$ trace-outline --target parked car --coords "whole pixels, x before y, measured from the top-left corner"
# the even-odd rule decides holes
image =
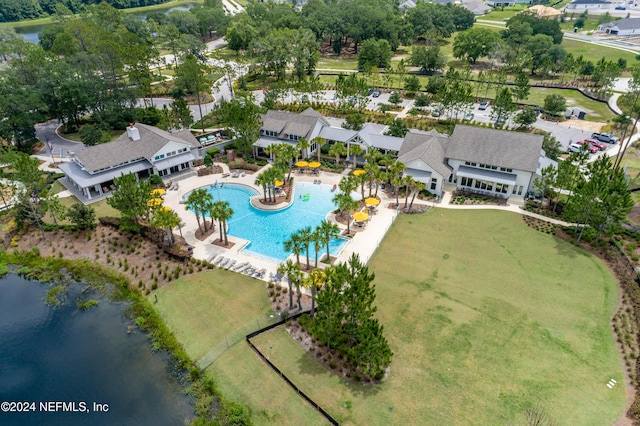
[[[622,6],[619,6],[615,7],[615,10],[626,10],[626,7]]]
[[[619,142],[619,139],[615,136],[612,135],[608,133],[592,133],[591,138],[599,140],[599,141],[611,144],[615,144]]]
[[[580,152],[584,149],[585,149],[591,153],[595,153],[599,149],[587,143],[585,146],[585,141],[579,141],[569,145],[568,150],[570,152]]]
[[[474,113],[470,112],[469,112],[465,114],[463,118],[464,121],[472,121],[474,118]]]
[[[487,101],[484,101],[479,104],[479,110],[485,110],[487,109],[489,105]]]
[[[606,150],[608,146],[607,144],[596,139],[592,138],[589,138],[585,139],[585,143],[586,142],[602,151]]]
[[[372,93],[372,97],[376,98],[380,96],[381,92],[378,90],[374,90]]]

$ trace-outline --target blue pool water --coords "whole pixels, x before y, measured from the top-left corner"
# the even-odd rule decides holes
[[[279,262],[284,261],[291,254],[284,250],[284,242],[296,231],[308,226],[314,230],[326,216],[329,212],[337,208],[331,200],[336,193],[331,191],[331,186],[303,182],[295,184],[295,200],[288,208],[278,211],[265,211],[257,209],[250,204],[250,197],[256,195],[264,196],[264,194],[244,185],[227,184],[206,188],[215,200],[221,199],[229,202],[234,212],[232,217],[228,224],[228,234],[250,241],[243,251],[256,256]],[[330,251],[332,255],[338,254],[347,242],[343,239],[335,239],[330,244]],[[310,260],[314,259],[315,253],[312,243],[310,247]],[[319,257],[326,252],[326,247],[319,251]],[[307,253],[301,253],[301,262],[305,257]],[[359,194],[353,194],[354,198],[360,198]],[[303,200],[308,197],[308,201]]]

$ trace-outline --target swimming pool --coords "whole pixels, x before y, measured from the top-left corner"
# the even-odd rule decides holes
[[[250,204],[250,197],[256,195],[264,196],[264,194],[244,185],[225,182],[223,186],[209,186],[205,188],[212,196],[215,201],[221,199],[229,202],[234,212],[228,223],[228,234],[250,241],[243,251],[256,256],[279,262],[286,260],[290,254],[284,250],[284,242],[296,231],[308,226],[314,230],[326,216],[328,212],[337,209],[332,200],[335,193],[331,191],[331,185],[315,184],[308,182],[295,183],[295,199],[289,207],[279,211],[265,211],[257,209]],[[330,246],[331,255],[337,255],[347,242],[341,238],[331,241]],[[310,262],[314,261],[315,251],[312,243],[309,250]],[[306,261],[306,253],[302,252],[300,257],[302,262]],[[326,252],[326,248],[322,248],[319,253],[319,257]],[[359,194],[353,194],[354,198],[360,198]]]

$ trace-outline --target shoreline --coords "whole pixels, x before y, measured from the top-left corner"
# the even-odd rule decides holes
[[[38,248],[27,251],[4,252],[0,254],[0,276],[15,273],[28,279],[44,283],[58,283],[65,285],[73,281],[80,281],[102,293],[106,286],[112,286],[114,290],[104,294],[111,302],[126,301],[131,305],[125,309],[125,313],[138,329],[147,334],[153,348],[165,350],[170,358],[173,371],[184,391],[193,397],[194,419],[212,419],[212,413],[216,414],[215,418],[224,417],[229,404],[214,384],[214,378],[204,374],[187,354],[180,343],[166,325],[150,301],[142,295],[131,288],[129,280],[122,274],[105,266],[93,263],[87,259],[77,260],[40,256]]]

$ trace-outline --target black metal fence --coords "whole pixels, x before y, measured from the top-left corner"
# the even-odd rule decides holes
[[[266,364],[268,365],[299,395],[311,405],[333,425],[338,426],[339,424],[337,420],[336,420],[317,403],[313,400],[300,389],[279,369],[268,359],[263,354],[251,341],[250,339],[284,324],[288,320],[296,319],[305,314],[309,314],[309,311],[304,311],[289,317],[285,320],[282,320],[256,331],[246,335],[246,340],[249,345]]]

